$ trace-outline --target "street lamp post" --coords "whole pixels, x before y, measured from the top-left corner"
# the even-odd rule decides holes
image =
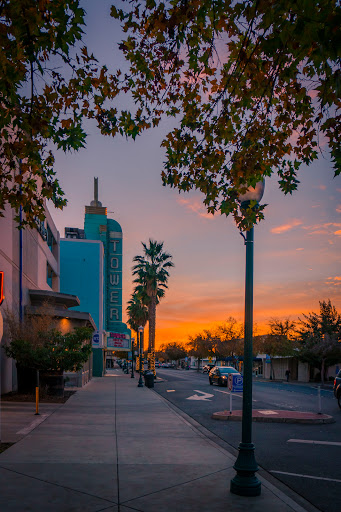
[[[144,328],[143,326],[139,326],[138,331],[140,339],[139,341],[140,355],[140,365],[139,371],[140,375],[139,378],[138,387],[143,387],[142,371],[143,365],[143,345],[144,341],[143,338],[144,332]]]
[[[135,339],[133,338],[131,338],[131,342],[132,358],[132,363],[131,378],[134,378],[134,343]]]
[[[253,251],[254,229],[253,227],[246,232],[246,237],[243,235],[246,247],[245,299],[244,340],[244,359],[243,382],[243,399],[242,422],[242,440],[239,445],[239,453],[234,466],[236,473],[235,477],[231,480],[230,489],[232,493],[244,496],[258,496],[261,492],[261,484],[255,474],[258,468],[254,453],[255,446],[252,442],[252,384],[253,356],[252,349],[253,327]],[[258,182],[255,188],[250,187],[245,194],[239,196],[242,210],[246,208],[252,200],[260,201],[264,192],[264,182]]]

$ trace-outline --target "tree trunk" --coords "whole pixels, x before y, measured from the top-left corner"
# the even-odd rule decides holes
[[[155,338],[156,316],[156,297],[151,297],[151,302],[150,302],[148,310],[149,314],[149,336],[148,349],[149,353],[154,350],[155,350]]]
[[[275,379],[275,371],[274,373],[272,358],[270,360],[270,379],[276,380]]]

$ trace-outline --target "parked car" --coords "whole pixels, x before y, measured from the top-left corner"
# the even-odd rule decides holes
[[[209,375],[209,382],[211,386],[215,383],[219,385],[220,386],[226,386],[227,388],[228,379],[228,375],[231,373],[235,373],[239,374],[239,373],[235,368],[231,367],[220,367],[216,366],[210,370]]]
[[[338,401],[338,404],[341,410],[341,369],[334,380],[334,384],[333,388],[334,394]]]
[[[211,370],[211,369],[215,367],[215,364],[208,364],[204,366],[203,369],[203,373],[207,373],[208,374]]]

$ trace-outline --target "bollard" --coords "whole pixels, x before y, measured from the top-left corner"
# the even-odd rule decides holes
[[[232,413],[232,391],[230,391],[230,416]]]
[[[37,370],[36,383],[36,411],[35,415],[39,415],[39,370]]]

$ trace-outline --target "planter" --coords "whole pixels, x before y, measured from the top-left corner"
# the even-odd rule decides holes
[[[40,385],[41,389],[45,389],[48,395],[63,397],[64,395],[64,377],[63,372],[40,372]]]

